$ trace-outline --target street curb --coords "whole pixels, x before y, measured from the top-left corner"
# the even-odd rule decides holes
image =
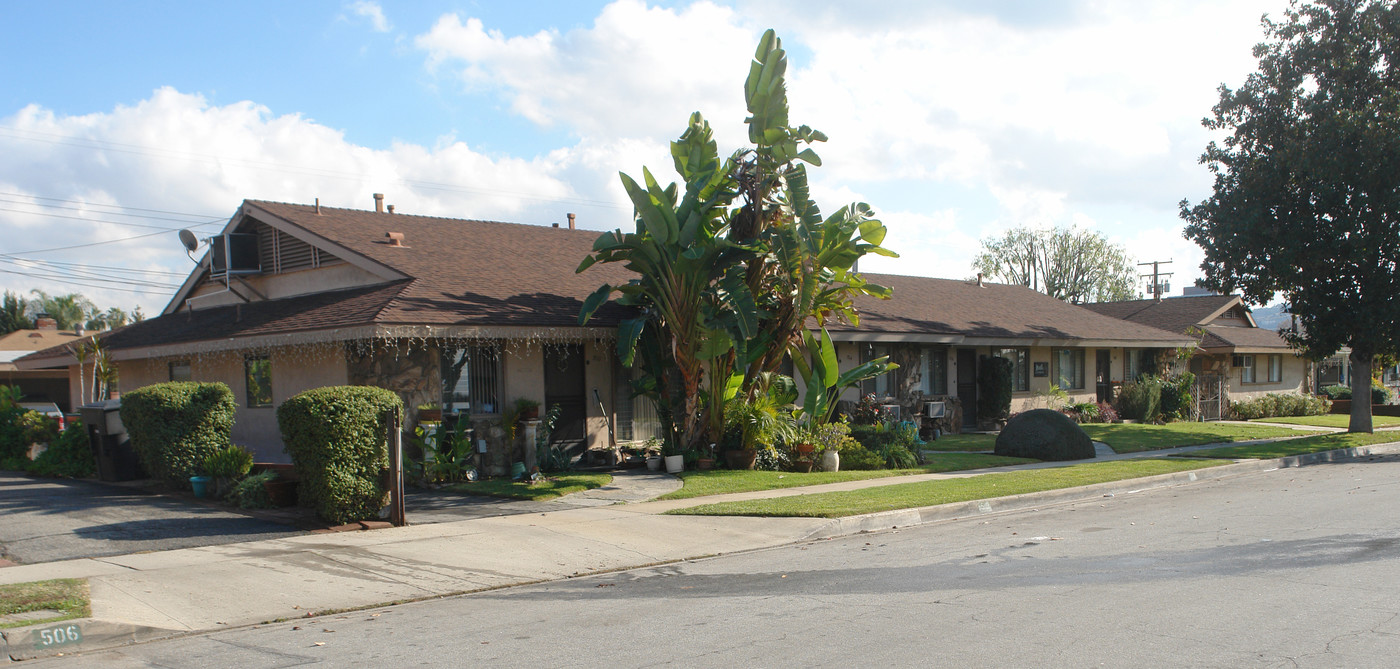
[[[0,657],[7,663],[68,654],[109,649],[114,647],[163,639],[190,633],[190,631],[159,628],[88,618],[81,618],[55,622],[0,630]],[[77,639],[72,637],[76,629]],[[51,632],[46,638],[43,632]]]
[[[873,513],[834,519],[798,541],[817,540],[967,518],[1034,509],[1046,506],[1078,502],[1153,489],[1226,478],[1260,472],[1319,464],[1350,461],[1371,456],[1400,454],[1400,441],[1265,460],[1242,460],[1233,464],[1182,472],[1003,497]]]

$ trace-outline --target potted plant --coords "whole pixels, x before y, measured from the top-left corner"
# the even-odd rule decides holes
[[[701,449],[696,460],[696,469],[703,471],[707,471],[713,468],[715,459],[714,456],[716,447],[716,443],[711,443],[707,448]]]
[[[213,482],[213,497],[222,498],[232,488],[233,484],[247,475],[253,466],[253,454],[240,446],[231,444],[227,447],[219,450],[207,456],[203,464],[203,470]]]
[[[416,407],[418,414],[417,418],[420,423],[430,423],[428,422],[440,423],[442,419],[442,409],[437,404],[431,403],[423,403]]]
[[[662,453],[666,472],[670,474],[677,474],[683,472],[685,468],[685,454],[679,447],[672,443],[667,443],[663,448]]]
[[[540,402],[524,397],[515,399],[515,413],[517,421],[533,420],[539,417]]]

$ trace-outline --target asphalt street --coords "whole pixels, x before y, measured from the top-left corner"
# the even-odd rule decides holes
[[[35,563],[86,557],[97,557],[266,539],[303,534],[295,528],[181,500],[144,493],[140,490],[85,481],[32,478],[14,473],[0,473],[0,557],[21,563]]]
[[[1400,458],[1384,457],[1362,462],[1288,469],[1034,510],[847,537],[717,558],[187,637],[85,655],[31,662],[54,667],[363,666],[1020,666],[1393,667],[1400,640]]]

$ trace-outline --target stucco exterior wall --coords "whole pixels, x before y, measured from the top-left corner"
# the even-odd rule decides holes
[[[1243,383],[1241,368],[1230,367],[1228,372],[1229,398],[1233,401],[1244,401],[1272,393],[1277,394],[1285,393],[1298,394],[1304,392],[1308,371],[1308,362],[1291,354],[1282,354],[1281,377],[1280,382]],[[1258,378],[1267,378],[1267,368],[1256,370]]]
[[[268,299],[274,299],[383,283],[384,279],[348,263],[338,263],[330,266],[276,274],[242,276],[243,281]],[[222,281],[204,283],[193,291],[195,298],[193,304],[195,309],[241,303],[242,299],[226,291]],[[232,284],[235,291],[251,299],[261,299],[236,281]]]

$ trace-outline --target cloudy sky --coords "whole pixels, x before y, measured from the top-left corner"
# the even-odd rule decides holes
[[[1141,261],[1173,260],[1173,293],[1199,276],[1200,250],[1182,238],[1176,203],[1206,197],[1211,179],[1196,159],[1211,138],[1200,125],[1223,83],[1238,85],[1255,67],[1250,48],[1261,39],[1260,16],[1281,14],[1286,0],[784,2],[777,0],[674,2],[251,2],[236,3],[6,3],[0,12],[8,32],[0,47],[5,73],[0,104],[0,289],[85,294],[99,304],[158,313],[191,267],[174,230],[216,231],[246,198],[370,208],[378,191],[401,212],[550,225],[574,211],[582,227],[600,230],[631,226],[618,171],[639,175],[644,164],[665,179],[671,172],[667,146],[697,109],[714,123],[723,153],[744,141],[742,82],[762,30],[775,27],[788,50],[792,121],[824,130],[831,140],[817,148],[826,165],[814,172],[814,194],[827,211],[852,201],[870,202],[892,230],[886,243],[903,257],[868,261],[869,271],[963,278],[981,239],[1020,225],[1077,225],[1100,231]]]

